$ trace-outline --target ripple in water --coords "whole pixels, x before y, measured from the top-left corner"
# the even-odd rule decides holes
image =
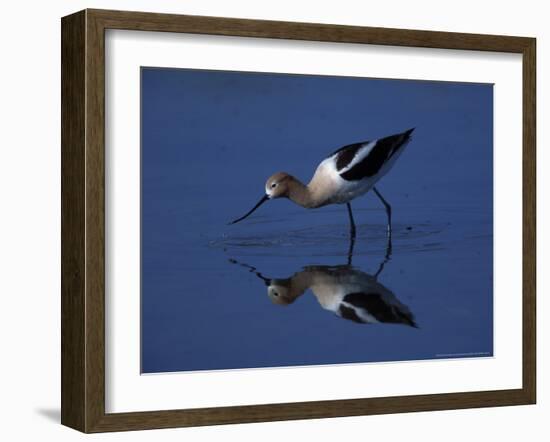
[[[341,225],[328,224],[319,226],[295,229],[278,229],[274,228],[260,233],[245,233],[225,234],[221,237],[212,239],[208,242],[209,247],[222,249],[236,255],[259,256],[269,255],[274,256],[343,256],[347,254],[350,240],[348,227]],[[446,246],[442,234],[450,224],[419,223],[406,225],[397,224],[393,226],[392,241],[393,251],[414,252],[440,250]],[[367,255],[380,252],[387,247],[386,225],[367,224],[369,225],[357,225],[357,232],[354,255]]]

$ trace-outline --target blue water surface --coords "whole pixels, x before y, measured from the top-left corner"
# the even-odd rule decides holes
[[[142,257],[142,344],[142,373],[391,361],[493,356],[493,90],[492,85],[460,83],[150,68],[142,68]],[[352,202],[358,233],[351,256],[347,207],[336,205],[308,211],[286,200],[269,201],[243,222],[228,227],[227,222],[247,212],[263,194],[265,181],[273,172],[286,171],[307,183],[319,162],[339,146],[398,133],[416,126],[413,139],[390,172],[376,186],[393,207],[393,233],[391,250],[387,241],[385,209],[372,192]],[[413,317],[414,326],[405,322],[365,324],[338,316],[310,289],[286,305],[267,295],[269,284],[286,284],[314,268],[322,291],[325,273],[332,282],[341,280],[345,291],[351,273],[363,281],[374,281]]]

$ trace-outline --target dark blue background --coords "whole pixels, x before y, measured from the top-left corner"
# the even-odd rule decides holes
[[[425,359],[476,352],[492,355],[493,336],[492,257],[492,212],[493,98],[492,85],[439,82],[148,68],[142,68],[142,372],[152,372]],[[378,279],[414,312],[419,329],[387,324],[364,325],[346,321],[321,308],[313,294],[307,293],[290,306],[272,305],[262,281],[244,267],[230,262],[229,258],[254,267],[269,278],[286,278],[310,264],[346,264],[348,224],[345,206],[333,206],[307,211],[286,200],[270,201],[244,222],[228,227],[227,222],[247,211],[263,194],[265,180],[275,171],[286,171],[307,182],[324,156],[343,145],[396,133],[415,126],[414,138],[389,174],[376,186],[393,206],[394,222],[393,254]],[[385,212],[376,198],[369,194],[353,202],[359,235],[353,260],[354,267],[373,275],[385,255]]]

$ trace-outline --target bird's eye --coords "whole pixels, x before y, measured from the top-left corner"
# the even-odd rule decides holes
[[[276,184],[275,182],[271,184],[271,188],[275,188],[277,186],[277,182]]]
[[[274,297],[275,296],[278,296],[279,294],[277,292],[273,292]]]

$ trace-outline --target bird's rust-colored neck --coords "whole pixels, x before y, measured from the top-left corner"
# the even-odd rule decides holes
[[[306,186],[299,180],[291,176],[288,185],[288,198],[295,203],[305,208],[313,208],[320,207],[326,203],[319,192],[316,192],[316,188],[310,184]]]
[[[311,276],[309,273],[301,271],[294,274],[288,281],[289,295],[289,299],[293,301],[300,296],[306,292],[310,287],[312,283]]]

